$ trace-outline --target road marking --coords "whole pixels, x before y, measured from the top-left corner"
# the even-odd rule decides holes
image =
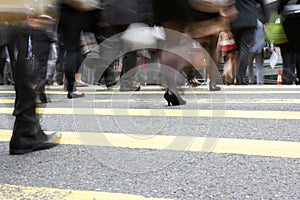
[[[69,190],[52,188],[38,187],[21,186],[5,184],[0,184],[0,199],[4,200],[15,199],[36,199],[38,195],[39,199],[53,199],[76,200],[165,200],[162,198],[147,198],[140,195],[125,194],[119,193],[113,193],[93,191],[75,190]]]
[[[210,99],[202,98],[200,99],[187,99],[189,103],[201,103],[228,104],[246,104],[244,103],[251,104],[300,104],[300,99],[214,99],[216,98]],[[145,98],[136,99],[132,98],[134,99],[92,99],[94,100],[81,99],[75,100],[77,101],[91,103],[101,103],[120,102],[135,102],[133,103],[140,102],[165,102],[165,100],[161,100]],[[13,99],[0,99],[0,104],[14,104],[15,100]]]
[[[256,110],[204,110],[172,109],[144,109],[110,108],[36,108],[36,114],[53,115],[87,115],[110,116],[128,116],[161,117],[193,117],[216,118],[236,118],[259,119],[279,119],[300,120],[300,111],[278,111]],[[13,114],[13,108],[0,108],[0,114]]]
[[[230,95],[237,94],[241,95],[246,94],[244,95],[251,94],[266,94],[264,95],[271,94],[300,94],[300,91],[296,90],[290,90],[270,91],[265,91],[261,90],[257,91],[252,90],[234,91],[227,90],[211,92],[207,91],[192,90],[187,90],[183,92],[184,94],[197,95],[220,95],[232,94]],[[86,91],[82,90],[85,94],[90,95],[125,95],[132,94],[143,95],[147,95],[164,94],[164,91],[145,91],[129,92],[109,91]],[[68,92],[60,91],[46,91],[46,94],[59,95],[66,95],[67,93]],[[12,91],[4,90],[0,90],[0,94],[13,94],[16,92]]]
[[[62,132],[62,138],[59,144],[96,146],[103,147],[128,148],[139,149],[168,150],[194,152],[206,152],[224,154],[236,154],[256,156],[268,156],[275,157],[296,158],[300,158],[300,142],[282,141],[259,140],[249,139],[227,138],[194,137],[182,136],[143,135],[135,134],[107,133],[79,132]],[[12,131],[10,130],[0,130],[0,141],[4,142],[8,142],[10,139]]]

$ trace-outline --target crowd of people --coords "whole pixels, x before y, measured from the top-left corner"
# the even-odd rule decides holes
[[[50,52],[54,43],[57,54],[55,65],[55,80],[59,85],[65,84],[68,99],[84,97],[84,93],[78,91],[76,87],[87,86],[81,79],[84,64],[94,65],[95,73],[93,79],[95,83],[103,82],[108,89],[119,82],[121,91],[140,91],[140,86],[135,84],[133,78],[136,73],[139,48],[130,46],[122,38],[122,33],[130,28],[132,24],[143,23],[150,27],[159,26],[165,28],[164,37],[156,47],[149,47],[154,52],[160,64],[166,90],[164,97],[169,106],[183,105],[187,103],[180,95],[176,78],[178,72],[183,73],[189,83],[195,83],[193,74],[200,68],[205,67],[210,79],[208,87],[210,91],[218,91],[222,89],[218,85],[218,68],[214,64],[219,65],[221,57],[227,66],[224,72],[226,84],[234,84],[241,85],[254,83],[253,68],[253,59],[256,59],[257,79],[257,84],[263,84],[262,53],[263,44],[256,48],[259,39],[264,40],[263,30],[269,19],[271,13],[264,0],[227,0],[212,7],[207,4],[202,4],[195,0],[109,0],[77,1],[90,4],[82,7],[75,6],[74,1],[66,1],[60,0],[48,6],[53,8],[33,18],[29,16],[18,23],[5,22],[1,24],[0,52],[1,52],[0,84],[4,84],[3,64],[9,59],[12,83],[15,85],[16,97],[14,114],[16,118],[10,145],[10,154],[22,154],[55,146],[60,137],[59,132],[47,136],[42,129],[35,113],[37,98],[43,103],[47,103],[51,101],[46,95],[45,86],[47,82],[47,70]],[[300,69],[299,41],[298,37],[300,20],[298,16],[286,16],[284,26],[288,40],[288,54],[293,56],[294,62],[290,65],[284,62],[283,64],[292,77],[297,76],[296,83],[299,83]],[[196,56],[204,56],[203,51],[193,51],[196,42],[196,48],[205,49],[210,59],[200,64],[195,62],[199,60]],[[85,37],[86,33],[92,34],[96,48],[87,48]],[[122,56],[122,68],[119,76],[114,71],[114,62]],[[280,0],[278,12],[282,13],[289,0]],[[36,73],[32,74],[32,70],[27,70],[32,56],[34,60]],[[262,9],[262,16],[258,15],[257,3]],[[37,77],[33,88],[32,81],[32,75]],[[248,75],[250,82],[245,82]],[[96,53],[96,57],[90,56]],[[224,41],[220,42],[221,37]],[[294,68],[290,69],[293,64]]]

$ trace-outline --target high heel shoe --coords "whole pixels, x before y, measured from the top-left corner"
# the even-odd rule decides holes
[[[178,94],[178,96],[170,90],[168,89],[167,89],[164,95],[165,100],[168,102],[168,106],[170,106],[185,105],[186,103],[186,101],[182,99]]]

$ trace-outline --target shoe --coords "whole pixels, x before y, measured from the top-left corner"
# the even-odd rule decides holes
[[[68,92],[67,98],[70,99],[76,98],[80,98],[85,96],[85,94],[77,91],[72,91],[74,92]]]
[[[209,91],[220,91],[221,89],[221,88],[215,85],[209,85]]]
[[[39,103],[46,103],[51,102],[51,99],[46,97],[46,94],[43,92],[42,91],[39,95],[39,101],[36,102]]]
[[[114,81],[110,81],[108,82],[105,80],[106,87],[108,88],[113,86],[117,84],[119,80],[117,79],[112,80]]]
[[[13,143],[12,145],[11,143],[10,146],[9,153],[12,155],[17,155],[24,154],[36,151],[48,149],[53,147],[57,146],[61,138],[61,133],[56,133],[56,132],[49,135],[47,135],[47,139],[46,140],[36,144],[29,146],[24,147],[20,147],[20,145],[17,146],[19,147],[14,147]]]
[[[49,80],[46,81],[46,85],[50,86],[53,85],[54,85],[54,81],[49,79]]]
[[[168,106],[169,106],[185,105],[186,103],[186,101],[182,99],[179,95],[177,97],[176,94],[171,91],[172,90],[167,89],[164,95],[164,97],[168,104]]]
[[[47,99],[37,99],[36,102],[38,104],[45,104],[51,102],[51,99],[49,98],[45,98]]]
[[[58,73],[55,78],[56,83],[59,85],[63,85],[64,83],[64,77],[63,73]]]
[[[121,87],[123,86],[120,87],[120,91],[140,91],[141,87],[137,85],[135,86],[136,85],[129,87],[123,87],[125,86]]]
[[[191,78],[193,79],[188,79],[188,82],[190,86],[194,88],[197,87],[199,87],[197,86],[202,84],[195,78]]]
[[[300,79],[298,78],[295,79],[295,84],[298,85],[300,85]]]
[[[82,81],[78,81],[78,83],[76,80],[76,87],[88,87],[88,84]]]

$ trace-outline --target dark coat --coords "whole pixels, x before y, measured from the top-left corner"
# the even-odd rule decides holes
[[[168,21],[182,21],[186,22],[186,21],[190,20],[189,5],[187,0],[153,0],[154,6],[155,19],[157,23]]]
[[[127,24],[138,22],[153,23],[154,16],[153,11],[153,0],[103,0],[101,2],[103,9],[101,12],[101,22],[105,24],[114,25],[129,25]]]
[[[43,55],[47,55],[48,56],[50,51],[51,45],[54,41],[54,33],[50,32],[47,32],[43,30],[31,30],[32,48],[33,54],[37,56],[38,57]]]
[[[232,29],[254,28],[256,28],[257,23],[258,13],[257,3],[259,3],[260,4],[263,11],[263,13],[264,19],[260,20],[264,23],[268,22],[268,19],[270,15],[270,13],[264,2],[264,0],[236,0],[236,7],[239,13],[237,19],[232,22],[231,25]]]

